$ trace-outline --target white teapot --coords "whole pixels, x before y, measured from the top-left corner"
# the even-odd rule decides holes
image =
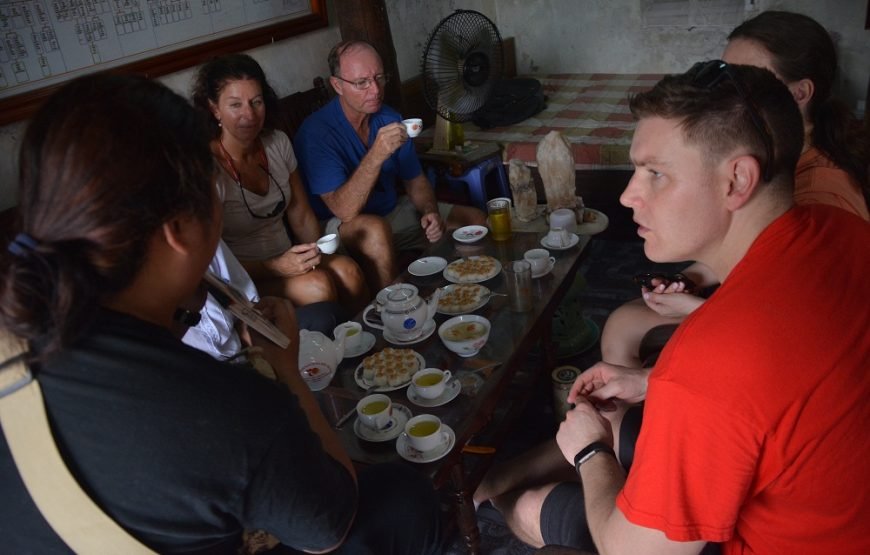
[[[434,318],[440,296],[441,290],[437,289],[428,302],[419,296],[417,288],[413,285],[402,283],[388,286],[377,295],[377,303],[366,308],[363,314],[363,320],[368,326],[383,330],[391,337],[387,339],[394,339],[399,342],[405,342],[414,340],[422,335],[425,324]],[[382,324],[370,320],[366,317],[371,310],[379,310]]]
[[[335,341],[331,340],[321,332],[302,329],[299,333],[299,370],[304,380],[312,391],[318,391],[324,389],[330,382],[344,356],[344,344],[346,330],[339,330]]]

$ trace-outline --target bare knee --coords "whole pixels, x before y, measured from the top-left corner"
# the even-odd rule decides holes
[[[454,206],[451,210],[447,217],[447,226],[449,230],[468,225],[486,225],[486,215],[479,209],[468,206]]]
[[[328,263],[328,268],[335,275],[336,279],[348,289],[353,290],[357,290],[364,286],[364,277],[361,269],[357,263],[351,258],[343,255],[332,256]]]
[[[361,214],[349,222],[343,223],[340,229],[342,241],[346,243],[352,250],[356,250],[370,256],[379,254],[392,249],[392,228],[387,220],[379,216],[367,214]]]
[[[517,537],[526,543],[540,549],[544,545],[540,524],[541,513],[544,502],[557,484],[553,483],[520,491],[512,491],[491,500],[495,508],[501,512],[506,522]]]
[[[653,326],[657,315],[644,304],[642,299],[637,298],[622,305],[609,315],[601,334],[601,347],[603,360],[610,363],[628,366],[639,366],[638,352],[641,339],[648,329]]]
[[[329,272],[322,269],[316,269],[308,273],[288,280],[286,288],[287,297],[295,304],[300,306],[317,302],[326,301],[336,301],[338,297],[335,285],[332,277]]]

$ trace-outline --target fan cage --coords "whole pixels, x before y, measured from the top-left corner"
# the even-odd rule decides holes
[[[446,120],[460,123],[471,120],[474,113],[483,106],[503,72],[503,52],[501,36],[495,24],[483,14],[470,10],[458,10],[442,20],[430,34],[423,56],[421,69],[424,96],[428,105]]]

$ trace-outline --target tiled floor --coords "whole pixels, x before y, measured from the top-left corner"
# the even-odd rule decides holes
[[[636,273],[649,270],[653,265],[643,254],[642,244],[638,239],[625,240],[624,235],[616,239],[607,239],[603,234],[594,238],[580,272],[585,280],[585,285],[580,296],[583,315],[589,318],[601,329],[611,311],[624,302],[637,296],[638,292],[631,279]],[[552,388],[548,380],[541,380],[541,384],[536,390],[509,442],[500,448],[495,460],[509,458],[553,436],[557,427],[552,402]],[[487,503],[478,509],[478,524],[481,534],[482,553],[486,555],[530,555],[534,550],[514,537],[506,526],[500,514]],[[589,349],[582,353],[560,360],[560,364],[568,364],[584,369],[600,360],[600,347],[597,341]],[[458,555],[464,553],[461,542],[454,538],[445,552],[449,555]],[[654,265],[664,271],[676,271],[685,265],[680,264],[670,265]]]

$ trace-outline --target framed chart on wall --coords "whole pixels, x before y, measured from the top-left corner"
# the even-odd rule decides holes
[[[212,56],[246,50],[328,25],[325,0],[1,0],[0,8],[0,125],[28,118],[54,90],[66,81],[85,74],[106,70],[136,73],[156,77],[198,65]]]

